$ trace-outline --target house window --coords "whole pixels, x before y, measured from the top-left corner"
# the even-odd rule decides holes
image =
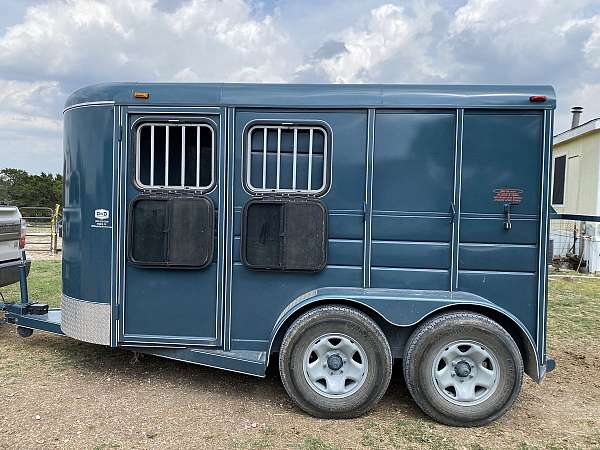
[[[323,127],[315,126],[302,126],[278,124],[252,126],[247,134],[245,180],[247,188],[254,193],[292,193],[317,195],[324,193],[328,185],[328,168],[330,153],[328,134]]]
[[[215,141],[213,128],[205,123],[144,123],[137,128],[136,143],[136,182],[141,188],[184,189],[206,191],[210,190],[215,183]]]
[[[566,155],[554,157],[553,185],[552,198],[552,204],[555,205],[559,205],[559,206],[564,204],[565,189],[566,173],[566,163],[567,159]]]

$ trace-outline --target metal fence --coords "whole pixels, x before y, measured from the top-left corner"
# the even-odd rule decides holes
[[[47,207],[19,207],[20,212],[27,225],[26,251],[40,252],[45,251],[55,255],[61,248],[59,240],[60,210],[60,205],[56,205],[54,209]]]
[[[552,220],[550,228],[550,236],[553,259],[553,264],[558,267],[564,267],[574,269],[583,272],[588,272],[593,273],[600,272],[600,223],[570,220]]]

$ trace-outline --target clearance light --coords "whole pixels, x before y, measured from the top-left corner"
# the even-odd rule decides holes
[[[144,99],[148,99],[150,95],[148,92],[144,92],[134,91],[133,94],[134,98]]]
[[[540,102],[544,102],[547,100],[547,96],[535,95],[529,97],[530,102],[534,102],[535,103]]]

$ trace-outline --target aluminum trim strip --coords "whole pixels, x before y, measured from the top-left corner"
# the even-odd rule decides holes
[[[86,342],[110,346],[111,342],[111,307],[110,303],[100,303],[90,302],[75,298],[62,294],[61,299],[61,330],[68,336]]]

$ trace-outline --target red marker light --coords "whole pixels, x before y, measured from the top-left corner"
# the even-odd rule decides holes
[[[546,96],[536,95],[529,97],[530,102],[536,102],[534,103],[540,102],[544,102],[547,100]]]

